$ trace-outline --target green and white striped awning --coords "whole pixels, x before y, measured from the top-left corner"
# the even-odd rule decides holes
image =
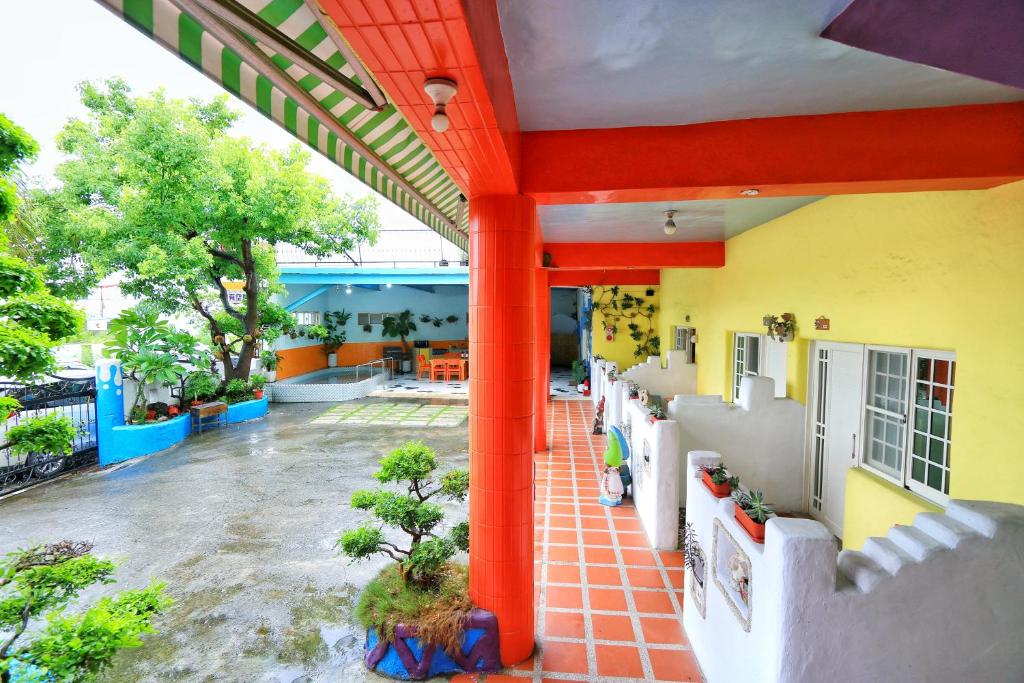
[[[96,0],[176,54],[278,124],[464,250],[468,250],[466,209],[460,210],[461,191],[399,111],[389,102],[378,111],[358,102],[350,94],[337,89],[244,30],[226,25],[210,12],[211,0]],[[232,5],[289,39],[285,48],[306,51],[310,63],[323,64],[337,71],[340,79],[362,86],[358,73],[339,50],[334,25],[324,26],[308,0],[236,0]]]

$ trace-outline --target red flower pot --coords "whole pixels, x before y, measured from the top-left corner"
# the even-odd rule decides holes
[[[254,397],[256,400],[260,400],[263,398],[264,392],[263,390],[258,390],[254,391]]]
[[[179,408],[176,406],[169,406],[167,410],[168,416],[171,417],[177,416],[179,413]]]
[[[146,413],[146,419],[149,420],[155,420],[156,416],[156,411],[154,410],[148,410]]]
[[[765,525],[755,521],[738,505],[734,505],[734,516],[737,521],[754,541],[758,543],[763,543],[765,536]]]
[[[702,471],[702,477],[703,483],[716,498],[725,498],[731,495],[732,488],[729,482],[724,482],[720,484],[715,484],[712,480],[712,476],[706,471]]]
[[[190,402],[190,406],[195,407],[202,405],[202,401],[198,399],[195,399]]]

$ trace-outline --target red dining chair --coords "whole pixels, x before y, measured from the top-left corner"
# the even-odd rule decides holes
[[[461,381],[465,379],[464,366],[464,361],[460,358],[458,359],[447,359],[445,363],[445,377],[446,381],[451,381],[455,379]]]
[[[418,380],[424,377],[429,380],[431,377],[431,371],[430,360],[426,354],[420,354],[418,357],[418,363],[416,380]]]
[[[430,362],[431,374],[430,381],[445,381],[447,378],[447,361],[443,359],[432,359]]]

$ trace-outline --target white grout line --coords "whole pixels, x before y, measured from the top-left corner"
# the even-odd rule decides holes
[[[585,544],[583,538],[583,530],[579,527],[576,531],[577,541],[577,550],[580,560],[579,569],[582,603],[582,610],[584,618],[584,632],[586,653],[589,673],[592,678],[597,675],[597,662],[593,631],[592,618],[589,596],[589,587],[585,561]],[[566,405],[566,422],[569,429],[568,441],[570,464],[575,464],[574,436],[572,428],[572,419],[571,412]],[[576,517],[580,515],[580,506],[578,486],[572,485],[573,497]],[[582,402],[579,405],[582,411]],[[578,480],[573,483],[578,484]]]

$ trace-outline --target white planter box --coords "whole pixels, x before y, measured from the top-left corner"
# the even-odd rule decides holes
[[[332,368],[337,366],[337,357],[336,353],[329,353],[327,356],[327,363],[328,367],[332,367]]]

